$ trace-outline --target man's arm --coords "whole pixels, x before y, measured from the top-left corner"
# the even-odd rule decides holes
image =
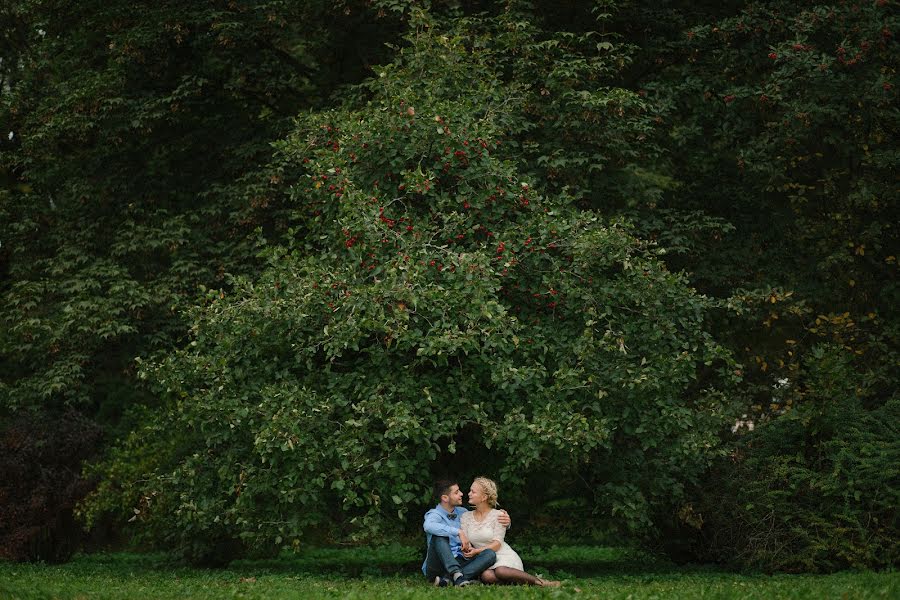
[[[446,524],[439,516],[433,512],[430,511],[425,515],[423,527],[424,531],[433,535],[445,537],[450,537],[457,536],[459,532],[458,527],[454,527]]]

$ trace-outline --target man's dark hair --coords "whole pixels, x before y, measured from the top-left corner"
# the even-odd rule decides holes
[[[449,495],[450,489],[459,483],[455,480],[449,479],[441,479],[436,481],[435,481],[433,490],[436,500],[440,503],[442,495]]]

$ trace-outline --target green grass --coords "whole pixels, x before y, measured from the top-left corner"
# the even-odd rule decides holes
[[[369,550],[317,550],[273,561],[240,561],[223,570],[195,569],[170,565],[161,555],[121,554],[88,554],[63,565],[0,563],[0,599],[206,599],[235,598],[267,600],[321,598],[404,598],[413,599],[461,597],[476,598],[558,598],[565,597],[643,600],[671,598],[734,599],[841,599],[900,598],[900,573],[841,573],[830,575],[757,575],[737,574],[705,568],[679,568],[618,548],[535,548],[522,550],[527,565],[543,562],[544,574],[563,579],[564,585],[559,589],[511,587],[475,587],[460,589],[432,589],[415,570],[419,561],[417,549],[395,546]]]

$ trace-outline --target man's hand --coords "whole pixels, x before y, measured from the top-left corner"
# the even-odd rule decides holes
[[[500,514],[497,518],[497,521],[502,525],[509,528],[511,524],[511,520],[509,515],[506,510],[501,509]]]

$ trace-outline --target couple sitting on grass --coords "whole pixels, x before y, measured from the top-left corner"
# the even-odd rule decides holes
[[[506,511],[496,509],[498,496],[496,482],[479,476],[472,482],[468,495],[469,504],[474,507],[470,512],[461,507],[464,495],[456,481],[442,480],[435,483],[435,497],[440,503],[425,514],[424,526],[427,542],[427,554],[422,569],[428,579],[438,586],[464,586],[479,581],[486,584],[528,584],[540,586],[559,586],[560,582],[541,579],[525,572],[520,557],[503,539],[511,520]]]

